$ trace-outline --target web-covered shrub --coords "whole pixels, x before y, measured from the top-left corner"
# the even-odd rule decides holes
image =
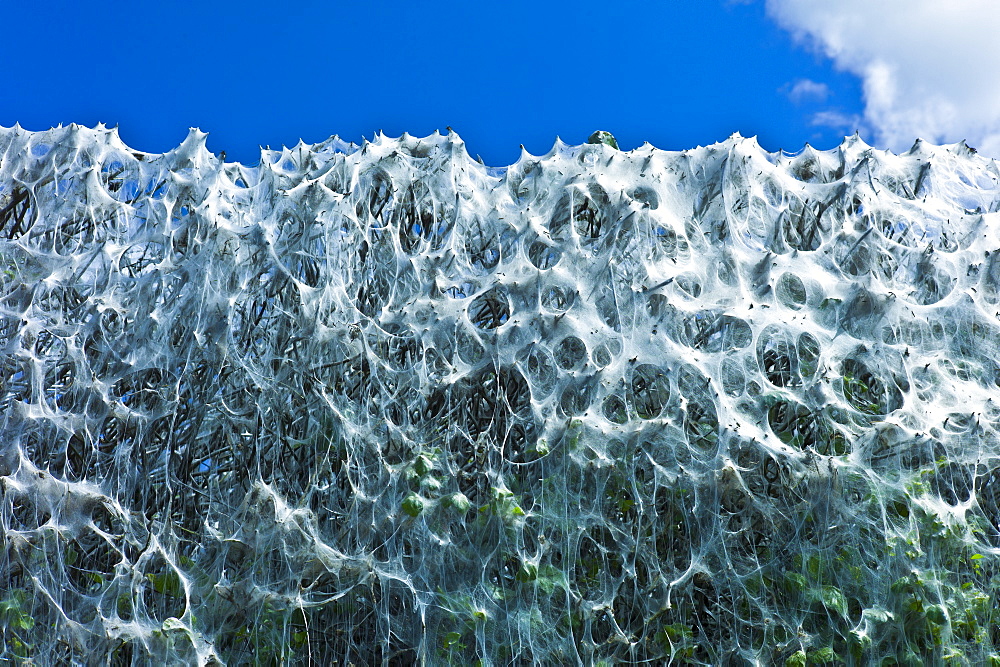
[[[743,138],[680,153],[557,144],[549,154],[492,170],[470,160],[458,136],[379,138],[360,147],[333,140],[263,154],[258,168],[227,163],[206,151],[200,132],[164,156],[133,152],[110,130],[70,127],[41,132],[0,130],[0,629],[4,659],[49,664],[595,664],[980,664],[999,661],[996,615],[1000,540],[998,169],[963,146],[917,146],[901,157],[873,150],[854,137],[833,151],[771,154]]]

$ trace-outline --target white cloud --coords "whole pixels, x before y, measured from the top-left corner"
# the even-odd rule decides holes
[[[818,47],[841,68],[862,77],[865,103],[864,122],[874,130],[874,142],[899,151],[908,148],[917,137],[936,143],[950,143],[964,139],[987,155],[1000,157],[1000,38],[1000,2],[993,0],[838,0],[834,2],[816,2],[812,0],[766,0],[770,15],[801,39]]]
[[[857,115],[853,114],[848,115],[836,110],[824,110],[814,114],[810,120],[810,124],[814,126],[831,127],[852,134],[855,130],[862,129],[864,125],[862,118]]]
[[[783,87],[782,90],[793,103],[798,104],[806,102],[824,102],[831,92],[826,84],[813,81],[809,79],[799,79],[794,84]]]

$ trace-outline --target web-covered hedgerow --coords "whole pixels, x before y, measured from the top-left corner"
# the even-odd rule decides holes
[[[208,152],[198,131],[163,156],[134,152],[111,129],[70,127],[40,132],[0,128],[0,628],[3,660],[52,664],[670,664],[743,665],[1000,663],[1000,443],[1000,171],[964,146],[917,146],[900,157],[872,149],[855,137],[831,151],[772,155],[743,137],[685,152],[557,144],[550,153],[495,170],[471,161],[457,135],[326,143],[263,153],[258,168],[226,162]]]

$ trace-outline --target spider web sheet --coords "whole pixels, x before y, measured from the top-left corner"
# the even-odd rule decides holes
[[[197,130],[173,151],[158,156],[128,149],[113,129],[70,126],[39,132],[0,128],[0,626],[3,660],[41,664],[677,664],[1000,664],[997,601],[1000,537],[998,168],[962,144],[938,147],[919,142],[903,156],[872,149],[855,136],[828,152],[769,153],[745,137],[683,152],[556,144],[550,153],[495,170],[471,160],[457,134],[375,139],[360,146],[338,140],[263,153],[256,168],[211,155]]]

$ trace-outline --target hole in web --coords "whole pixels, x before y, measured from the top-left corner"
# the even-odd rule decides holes
[[[489,290],[485,293],[474,299],[468,310],[469,319],[477,328],[488,330],[496,329],[507,322],[511,314],[509,299],[504,288],[497,287]]]

